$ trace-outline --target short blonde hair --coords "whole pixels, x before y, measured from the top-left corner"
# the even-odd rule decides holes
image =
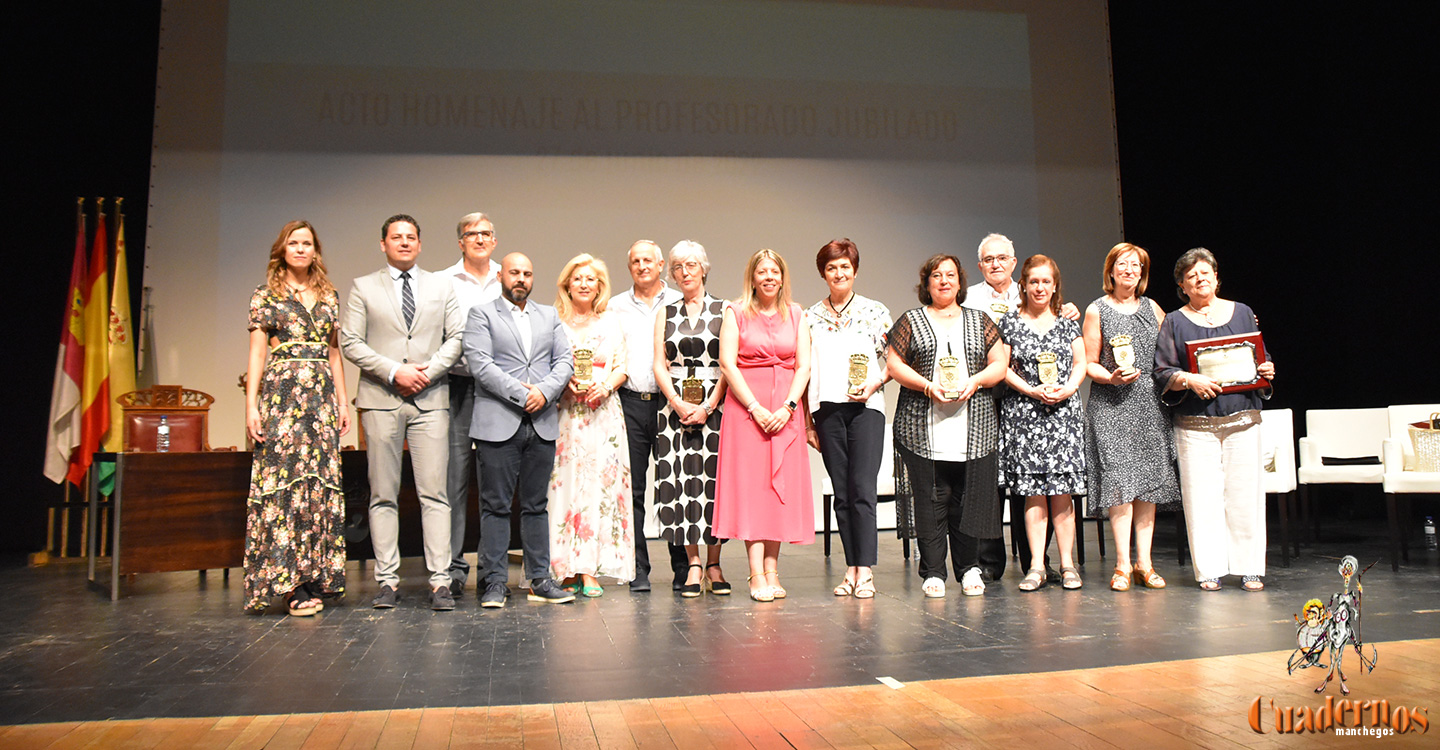
[[[790,278],[787,265],[781,256],[771,249],[761,249],[752,255],[747,263],[742,287],[743,291],[736,303],[742,313],[749,317],[759,314],[758,299],[754,285],[754,275],[759,263],[767,259],[773,261],[781,271],[781,284],[777,299],[780,316],[788,321],[791,300]]]
[[[607,267],[603,261],[585,252],[569,260],[562,270],[557,281],[557,296],[555,306],[560,318],[568,321],[573,317],[575,310],[573,302],[570,297],[568,286],[576,271],[587,266],[593,269],[597,278],[597,294],[593,307],[593,312],[598,315],[606,310],[611,294]]]
[[[691,240],[681,240],[670,250],[668,262],[669,273],[672,280],[677,280],[675,272],[678,266],[686,260],[695,260],[700,264],[702,271],[702,283],[708,279],[708,274],[711,266],[705,248],[700,244]]]

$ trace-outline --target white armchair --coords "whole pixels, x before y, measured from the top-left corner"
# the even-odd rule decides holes
[[[1383,408],[1343,409],[1306,410],[1307,435],[1299,440],[1298,488],[1302,512],[1308,520],[1311,516],[1311,488],[1315,485],[1342,484],[1381,484],[1384,470],[1379,460],[1384,439],[1390,434],[1387,410]],[[1323,458],[1357,459],[1371,457],[1377,460],[1372,464],[1326,465]],[[1318,539],[1318,521],[1312,524],[1312,532]]]
[[[1411,512],[1409,494],[1440,494],[1440,471],[1417,471],[1414,445],[1409,428],[1410,423],[1428,420],[1431,414],[1440,411],[1440,404],[1388,406],[1390,434],[1383,442],[1383,489],[1385,494],[1390,533],[1390,550],[1393,570],[1397,571],[1401,558],[1408,564],[1408,528]],[[1397,494],[1402,507],[1397,509]]]
[[[1262,446],[1262,468],[1264,472],[1264,488],[1267,495],[1276,494],[1281,533],[1282,567],[1289,567],[1291,537],[1290,522],[1294,514],[1294,502],[1297,485],[1297,472],[1292,410],[1288,409],[1262,410],[1261,438]],[[1298,540],[1294,551],[1298,557]]]

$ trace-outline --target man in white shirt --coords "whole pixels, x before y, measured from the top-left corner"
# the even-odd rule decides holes
[[[651,589],[649,574],[651,569],[645,532],[645,492],[651,459],[658,435],[658,413],[662,402],[653,372],[655,316],[666,306],[681,299],[680,291],[667,287],[664,281],[664,262],[662,250],[651,240],[639,240],[630,247],[627,258],[633,285],[631,289],[611,298],[608,309],[617,315],[625,335],[628,379],[618,392],[625,416],[630,455],[636,559],[635,577],[630,584],[630,591],[645,592]],[[670,545],[671,567],[674,573],[672,588],[678,590],[684,583],[688,561],[684,548]]]
[[[1022,289],[1012,276],[1017,266],[1017,259],[1012,241],[1004,235],[992,233],[983,238],[977,252],[982,281],[968,287],[963,307],[984,311],[994,321],[1019,308],[1022,301]],[[1007,556],[1003,538],[978,540],[978,558],[985,581],[997,581],[1003,576]],[[1073,303],[1065,302],[1060,313],[1063,317],[1073,320],[1079,319],[1079,310]],[[997,400],[1003,396],[1004,388],[1003,383],[995,387]],[[1003,486],[999,494],[1000,502],[1005,502],[1006,492]],[[1058,581],[1058,574],[1050,570],[1047,556],[1047,571]],[[1020,527],[1015,525],[1017,519],[1012,518],[1012,534]],[[1029,554],[1027,542],[1021,554]]]
[[[451,508],[451,539],[450,588],[453,598],[460,599],[471,568],[464,558],[470,477],[478,476],[474,445],[469,433],[473,409],[474,383],[463,355],[451,369],[449,401],[450,424],[447,493]],[[493,301],[500,296],[499,264],[490,260],[498,244],[493,224],[486,214],[476,211],[461,218],[456,228],[461,257],[456,263],[438,274],[448,279],[454,289],[461,315],[468,320],[469,310],[476,305]]]

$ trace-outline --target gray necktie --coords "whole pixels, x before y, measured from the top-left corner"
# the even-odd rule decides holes
[[[411,327],[415,311],[415,304],[414,297],[410,281],[411,277],[408,271],[401,273],[402,287],[402,308],[407,328]]]

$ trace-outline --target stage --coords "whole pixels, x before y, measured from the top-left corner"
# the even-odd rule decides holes
[[[843,574],[843,557],[823,558],[820,544],[784,547],[780,567],[789,598],[763,605],[744,596],[743,547],[728,544],[722,559],[737,594],[680,599],[657,574],[653,593],[632,595],[625,586],[608,586],[604,597],[563,605],[534,604],[516,595],[503,610],[481,610],[471,588],[453,613],[434,613],[427,606],[422,561],[405,559],[399,608],[379,612],[368,607],[376,584],[352,561],[348,597],[313,618],[289,618],[278,605],[260,617],[242,614],[241,572],[139,574],[116,603],[86,586],[84,565],[66,563],[5,571],[11,605],[0,631],[0,714],[6,725],[91,720],[308,713],[566,703],[869,686],[886,677],[903,682],[1076,670],[1293,649],[1293,616],[1309,598],[1328,599],[1342,584],[1335,570],[1340,555],[1355,554],[1365,565],[1385,554],[1383,523],[1370,521],[1325,530],[1326,538],[1347,537],[1308,545],[1290,568],[1270,567],[1264,593],[1244,593],[1231,578],[1220,593],[1201,592],[1175,558],[1173,527],[1162,519],[1156,538],[1157,567],[1171,587],[1115,593],[1106,587],[1113,559],[1099,560],[1093,522],[1087,523],[1088,549],[1084,590],[1020,593],[1015,565],[982,597],[964,598],[953,580],[944,600],[924,600],[913,562],[904,562],[898,540],[882,537],[875,600],[836,599],[830,590]],[[1397,657],[1385,642],[1440,637],[1440,556],[1421,547],[1396,574],[1383,561],[1364,577],[1363,638],[1379,646],[1381,672]],[[662,543],[652,541],[652,559],[665,559]],[[1283,677],[1282,658],[1270,667]],[[1310,683],[1309,673],[1288,679]]]

